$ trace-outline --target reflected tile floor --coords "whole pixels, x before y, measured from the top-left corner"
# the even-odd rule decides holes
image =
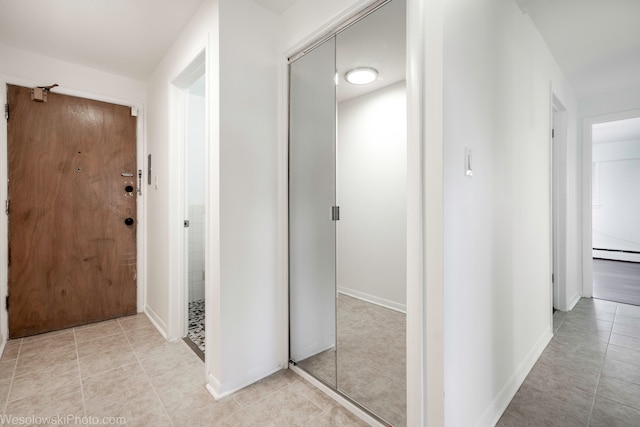
[[[290,371],[283,370],[216,402],[206,390],[204,364],[182,341],[168,342],[159,333],[144,314],[132,316],[41,335],[9,341],[0,360],[0,416],[27,417],[32,419],[15,419],[15,425],[121,425],[124,420],[128,426],[366,426],[359,419]],[[57,417],[48,421],[36,417]]]
[[[595,299],[581,299],[571,312],[555,312],[554,317],[554,337],[527,377],[497,425],[502,427],[521,426],[640,426],[640,307]]]
[[[406,414],[406,314],[339,293],[337,301],[337,319],[338,351],[330,350],[321,353],[299,362],[298,366],[335,387],[337,382],[337,389],[394,426],[403,427],[407,425]]]

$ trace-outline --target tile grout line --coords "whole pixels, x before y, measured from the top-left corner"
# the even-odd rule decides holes
[[[607,346],[605,352],[600,368],[597,379],[592,402],[587,421],[587,426],[591,425],[591,420],[595,406],[600,381],[604,367],[610,343],[611,337],[612,332],[613,334],[613,326],[615,323],[615,321],[617,314],[618,309],[620,304],[616,304],[616,310],[614,313],[612,324],[612,328],[610,332],[609,331],[609,336],[607,342],[606,341]]]
[[[151,380],[147,372],[144,368],[138,355],[132,345],[130,340],[121,324],[118,318],[118,323],[138,363],[154,394],[162,409],[162,411],[168,419],[171,426],[175,426],[174,425],[173,421],[165,405],[160,397]]]
[[[14,379],[16,375],[18,362],[19,358],[21,354],[22,346],[24,339],[21,338],[20,345],[19,344],[18,354],[15,361],[13,373],[11,377],[11,379],[8,392],[5,401],[3,409],[3,414],[6,414],[6,410],[8,409],[8,405],[11,394],[13,387]]]
[[[332,406],[326,407],[328,408],[323,408],[315,402],[302,390],[298,389],[294,383],[290,383],[285,386],[290,389],[288,390],[294,392],[295,394],[302,395],[306,400],[319,409],[319,412],[313,417],[309,420],[317,419],[322,415],[330,410]],[[328,395],[327,398],[331,398]]]

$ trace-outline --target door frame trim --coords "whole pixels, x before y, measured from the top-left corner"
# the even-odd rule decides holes
[[[550,139],[551,171],[551,214],[552,228],[551,235],[552,273],[555,273],[555,280],[552,285],[553,291],[552,307],[562,311],[568,311],[576,301],[573,295],[567,296],[567,266],[566,262],[567,252],[567,215],[566,198],[561,195],[566,193],[567,183],[566,173],[567,169],[567,137],[568,125],[567,110],[552,86],[551,97],[551,117],[550,128],[555,128],[555,136],[548,135]],[[557,118],[557,123],[554,118]]]
[[[82,90],[60,86],[55,89],[55,93],[137,108],[138,113],[136,124],[136,169],[145,171],[144,160],[144,154],[146,150],[145,119],[145,111],[143,103],[126,99],[107,96]],[[137,220],[138,227],[136,231],[137,260],[136,273],[137,313],[143,312],[146,305],[146,295],[147,283],[146,276],[147,256],[146,245],[147,227],[146,223],[147,205],[145,196],[146,190],[143,182],[142,196],[137,196]],[[0,122],[0,182],[7,182],[8,178],[7,149],[7,121],[3,118]],[[7,101],[7,84],[29,87],[37,86],[40,82],[0,74],[0,102],[3,106]],[[5,214],[0,221],[0,265],[7,266],[8,262],[8,218]],[[8,336],[8,312],[5,305],[1,303],[0,312],[0,346]],[[8,268],[0,268],[0,300],[4,301],[8,292]],[[6,200],[8,195],[8,185],[0,185],[0,200]]]

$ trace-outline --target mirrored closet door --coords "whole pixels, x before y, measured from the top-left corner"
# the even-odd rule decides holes
[[[406,8],[404,0],[391,0],[290,63],[289,233],[290,245],[290,359],[296,365],[382,420],[395,426],[406,425],[406,96]]]
[[[290,310],[290,359],[332,386],[336,386],[336,363],[335,354],[336,332],[336,222],[333,218],[336,197],[335,178],[335,124],[336,114],[335,91],[335,37],[326,42],[292,64],[290,70],[290,137],[289,160],[289,240]]]

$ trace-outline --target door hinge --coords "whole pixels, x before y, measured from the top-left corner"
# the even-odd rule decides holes
[[[332,206],[331,217],[332,221],[339,221],[340,219],[340,207],[338,206]]]
[[[555,135],[555,129],[552,129],[551,135],[553,139]]]
[[[8,102],[6,103],[5,104],[5,118],[8,122],[9,118],[9,106]]]
[[[8,217],[9,213],[9,205],[10,207],[9,199],[6,199],[5,204],[5,213]]]
[[[184,227],[187,228],[189,227],[189,220],[184,220]]]
[[[7,295],[5,301],[5,305],[7,311],[9,308],[9,295]]]

